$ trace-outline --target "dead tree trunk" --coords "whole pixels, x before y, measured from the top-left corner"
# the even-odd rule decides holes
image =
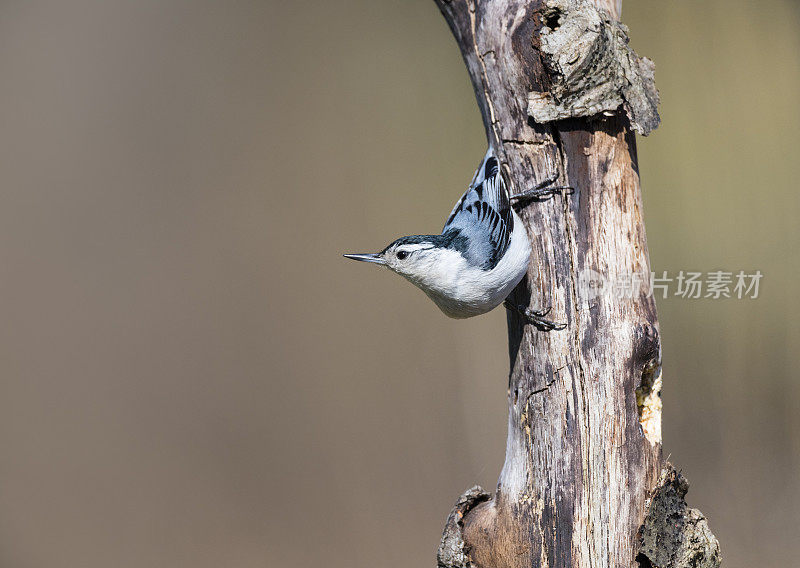
[[[527,279],[515,290],[516,302],[538,309],[551,307],[550,318],[567,323],[567,329],[543,334],[511,314],[508,321],[511,368],[508,391],[509,418],[506,459],[493,497],[475,487],[463,495],[448,519],[439,553],[439,566],[477,566],[481,568],[683,566],[683,557],[693,558],[694,566],[718,566],[717,545],[699,512],[688,510],[682,500],[686,483],[673,471],[662,469],[660,424],[661,352],[655,302],[648,293],[650,269],[644,227],[633,129],[645,134],[658,124],[652,63],[635,55],[627,46],[626,28],[617,23],[621,2],[609,0],[436,0],[457,40],[474,85],[489,141],[496,149],[515,192],[530,188],[546,180],[576,188],[573,195],[528,204],[521,212],[534,248]],[[649,503],[667,501],[669,506],[649,508],[656,519],[646,518]],[[677,531],[672,529],[678,517],[684,520]],[[690,541],[703,540],[703,546],[692,548]],[[666,514],[678,515],[667,523]]]

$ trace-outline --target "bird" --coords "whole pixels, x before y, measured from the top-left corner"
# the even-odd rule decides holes
[[[565,186],[548,186],[553,180],[548,180],[532,189],[511,195],[495,150],[490,146],[474,175],[470,185],[455,205],[440,234],[402,236],[377,253],[359,254],[343,254],[345,258],[378,265],[398,274],[419,288],[449,317],[459,319],[485,314],[501,304],[523,316],[525,320],[543,331],[561,330],[567,326],[544,319],[550,309],[540,311],[514,304],[508,297],[527,272],[532,247],[525,226],[511,203],[531,199],[542,200],[573,189]]]

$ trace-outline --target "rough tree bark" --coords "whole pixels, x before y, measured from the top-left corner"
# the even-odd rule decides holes
[[[658,122],[652,63],[635,55],[627,45],[627,30],[618,23],[620,0],[436,0],[459,45],[472,80],[489,141],[496,148],[515,192],[531,188],[545,180],[575,188],[574,194],[526,205],[521,213],[534,247],[527,279],[515,290],[516,302],[538,309],[551,306],[550,318],[568,324],[566,331],[540,332],[511,313],[508,320],[511,368],[508,390],[509,420],[505,463],[494,496],[474,487],[461,496],[447,522],[438,557],[439,566],[497,568],[546,567],[719,566],[718,546],[700,513],[685,506],[686,482],[661,459],[661,352],[655,302],[648,294],[649,268],[633,129],[646,135]]]

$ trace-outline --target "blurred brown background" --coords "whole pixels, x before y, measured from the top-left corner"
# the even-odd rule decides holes
[[[432,566],[443,523],[455,498],[475,481],[492,488],[503,461],[507,359],[504,311],[466,321],[447,320],[418,290],[388,273],[341,259],[341,252],[375,250],[401,234],[437,231],[485,150],[482,126],[459,52],[432,0],[320,2],[112,0],[32,1],[0,2],[0,357],[0,564],[1,568],[98,567],[325,567]],[[651,259],[654,270],[762,270],[759,300],[658,300],[664,348],[664,450],[692,481],[689,501],[708,515],[729,567],[795,566],[800,549],[800,391],[795,355],[800,348],[798,150],[800,119],[800,4],[785,0],[625,1],[623,13],[637,51],[656,60],[663,126],[639,146]]]

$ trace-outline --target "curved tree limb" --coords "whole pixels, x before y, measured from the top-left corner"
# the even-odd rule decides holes
[[[658,124],[651,64],[630,51],[618,18],[621,3],[616,0],[436,0],[460,47],[474,87],[489,141],[495,148],[517,193],[546,180],[575,187],[575,194],[525,206],[521,213],[534,246],[528,276],[515,291],[515,302],[537,309],[552,306],[552,319],[569,323],[566,330],[542,334],[512,314],[508,315],[511,369],[508,386],[509,421],[505,463],[493,497],[474,487],[460,499],[447,524],[439,557],[439,566],[475,566],[487,568],[636,566],[650,557],[640,555],[648,500],[658,483],[662,467],[660,427],[661,350],[655,302],[648,293],[650,269],[644,228],[633,125],[646,132]],[[577,24],[576,18],[588,18],[597,29]],[[563,41],[566,32],[578,39]]]

